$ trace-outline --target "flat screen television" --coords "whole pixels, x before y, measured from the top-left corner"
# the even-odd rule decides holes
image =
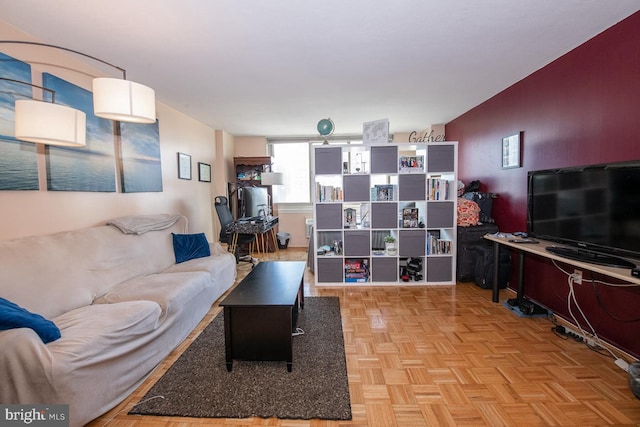
[[[266,217],[269,212],[269,199],[267,187],[246,187],[241,190],[242,210],[242,218],[255,218]]]
[[[597,264],[625,268],[635,268],[635,259],[640,259],[640,161],[636,161],[534,171],[528,172],[528,207],[527,230],[530,236],[559,243],[564,246],[551,246],[546,249],[564,257]]]

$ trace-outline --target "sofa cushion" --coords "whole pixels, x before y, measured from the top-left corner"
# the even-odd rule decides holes
[[[172,233],[173,241],[173,245],[176,263],[180,263],[198,258],[207,257],[211,255],[209,244],[204,233],[190,234],[180,234]]]
[[[58,367],[63,370],[68,368],[69,372],[81,365],[96,363],[100,360],[105,360],[118,354],[126,354],[130,349],[128,343],[135,346],[140,342],[141,337],[149,335],[159,326],[161,308],[157,303],[150,301],[131,301],[112,304],[95,304],[75,309],[55,318],[62,332],[62,339],[50,345],[51,353],[64,352],[66,356],[55,359],[60,363],[64,360],[71,365],[66,368]]]
[[[171,274],[154,274],[129,280],[117,286],[109,292],[95,300],[95,304],[108,304],[126,301],[146,300],[156,302],[162,308],[161,321],[168,315],[172,315],[184,309],[189,309],[190,300],[199,296],[209,284],[208,274],[204,272],[184,272]]]
[[[35,331],[44,343],[48,343],[59,339],[61,335],[60,331],[56,324],[40,315],[29,311],[6,299],[0,297],[0,330],[5,330],[19,328],[29,328]]]

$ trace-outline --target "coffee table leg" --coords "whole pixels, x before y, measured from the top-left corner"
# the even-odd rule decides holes
[[[224,319],[225,341],[225,350],[226,368],[228,372],[232,372],[233,356],[232,344],[231,335],[231,320],[232,316],[230,307],[224,307]]]
[[[292,372],[292,362],[287,362],[287,370],[288,372]]]
[[[299,307],[302,309],[304,309],[304,278],[302,278],[300,284],[299,290],[298,293],[299,303]]]

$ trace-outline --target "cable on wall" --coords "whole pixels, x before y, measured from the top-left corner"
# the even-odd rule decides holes
[[[571,318],[583,337],[591,339],[595,345],[591,345],[588,341],[583,341],[588,348],[595,351],[600,354],[609,355],[614,359],[617,366],[618,366],[627,372],[629,364],[610,350],[608,346],[604,344],[587,318],[577,299],[574,286],[577,278],[576,274],[569,272],[558,265],[557,260],[552,260],[553,264],[558,270],[567,275],[567,281],[569,288],[569,294],[567,297],[567,309]],[[595,289],[595,284],[598,283],[606,286],[619,287],[639,287],[640,285],[631,283],[625,284],[612,283],[593,279],[590,280]],[[586,332],[574,313],[572,306],[575,306],[584,321],[590,330]],[[602,350],[606,351],[608,354],[602,352]],[[557,336],[559,334],[554,330]]]

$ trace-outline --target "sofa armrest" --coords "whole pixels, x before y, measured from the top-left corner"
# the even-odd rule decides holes
[[[52,356],[48,348],[33,330],[24,328],[0,331],[0,379],[0,403],[14,403],[53,402],[55,395],[52,367]]]
[[[229,252],[221,246],[219,242],[211,242],[213,243],[209,243],[211,255],[213,256],[216,255],[223,255]]]

